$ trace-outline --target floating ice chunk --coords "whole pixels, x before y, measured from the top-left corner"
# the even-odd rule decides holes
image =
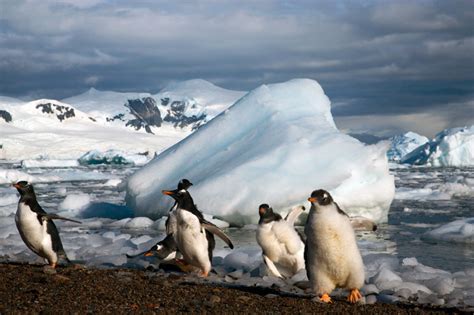
[[[259,266],[260,265],[261,257],[260,255],[255,255],[256,252],[259,252],[259,250],[247,251],[239,250],[235,250],[227,255],[224,259],[223,263],[226,268],[232,268],[236,270],[242,269],[247,272]]]
[[[6,169],[0,169],[0,184],[8,184],[15,183],[21,180],[24,180],[29,182],[33,182],[35,177],[23,172],[15,170]]]
[[[470,218],[464,219],[454,221],[427,232],[421,236],[423,240],[432,241],[439,241],[459,243],[472,244],[474,243],[474,217]]]
[[[399,276],[395,273],[387,268],[381,268],[381,270],[375,275],[373,279],[373,283],[381,290],[395,290],[396,288],[400,288],[403,282],[400,276]]]
[[[155,221],[151,227],[153,229],[161,231],[165,231],[166,229],[166,223],[168,216],[164,217],[163,217]]]
[[[60,211],[64,211],[73,212],[71,213],[79,214],[81,210],[85,208],[91,202],[91,198],[89,195],[85,194],[70,194],[59,204],[58,208]]]
[[[374,277],[380,270],[384,269],[393,270],[397,270],[399,267],[399,262],[398,258],[392,255],[388,254],[369,254],[364,256],[363,257],[364,264],[365,268],[366,278],[367,279]]]
[[[372,284],[365,284],[361,289],[361,291],[363,295],[378,294],[380,291],[377,287],[376,285]]]
[[[123,227],[129,222],[133,219],[130,218],[125,218],[121,219],[117,221],[112,222],[108,225],[111,227]]]
[[[81,165],[111,164],[118,165],[129,165],[127,164],[136,165],[143,165],[147,163],[149,159],[147,154],[135,154],[127,153],[122,151],[114,150],[110,150],[102,152],[94,150],[88,152],[82,156],[78,160]]]
[[[55,191],[57,195],[62,196],[66,196],[67,194],[67,189],[64,187],[58,187]]]
[[[448,294],[454,291],[455,287],[455,280],[452,278],[448,276],[440,276],[435,278],[427,280],[423,282],[427,287],[439,295],[443,296]]]
[[[12,193],[14,194],[0,194],[0,207],[3,207],[11,205],[16,205],[18,202],[19,198],[16,194]],[[6,216],[10,214],[11,213],[2,213],[1,209],[0,212],[0,216]],[[16,207],[9,207],[15,211],[16,211]]]
[[[402,266],[415,266],[419,265],[419,264],[416,258],[414,257],[410,257],[412,258],[404,258],[402,261]]]
[[[115,179],[109,179],[106,183],[102,184],[105,186],[110,186],[115,187],[119,186],[122,182],[122,180],[117,178]]]
[[[113,231],[109,231],[102,234],[102,236],[106,238],[114,239],[115,237],[115,233]]]
[[[152,238],[150,236],[146,235],[143,235],[137,238],[133,238],[130,240],[133,244],[138,245],[143,244],[141,243],[149,242]]]
[[[21,161],[21,164],[22,168],[48,168],[69,167],[75,167],[79,166],[79,164],[77,160],[64,160],[47,159],[43,160],[25,160]]]
[[[149,218],[145,217],[137,217],[132,219],[124,225],[124,228],[129,229],[144,229],[149,228],[153,225],[154,221]]]

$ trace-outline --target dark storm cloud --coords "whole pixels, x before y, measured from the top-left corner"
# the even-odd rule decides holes
[[[283,81],[297,77],[309,77],[319,81],[333,102],[333,112],[339,127],[363,132],[363,117],[382,117],[379,121],[396,120],[385,132],[389,133],[408,128],[414,116],[435,117],[437,112],[446,116],[439,119],[429,118],[421,132],[432,133],[447,126],[472,123],[474,68],[474,6],[471,1],[234,1],[125,1],[85,0],[35,1],[2,1],[0,13],[0,95],[61,98],[79,93],[91,86],[106,90],[156,92],[169,81],[200,77],[227,88],[249,90],[261,84]],[[451,112],[452,106],[463,114]]]

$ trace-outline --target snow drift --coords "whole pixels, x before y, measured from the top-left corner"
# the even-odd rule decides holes
[[[469,127],[447,129],[437,134],[435,138],[429,142],[419,147],[401,159],[401,163],[405,163],[415,165],[424,165],[436,167],[447,167],[452,166],[459,167],[474,166],[474,125]]]
[[[128,179],[126,202],[134,210],[136,216],[149,216],[155,218],[166,214],[171,205],[171,198],[161,195],[161,189],[174,188],[180,178],[189,178],[194,184],[190,190],[197,205],[204,212],[218,216],[234,224],[254,223],[258,221],[257,205],[266,202],[279,211],[286,210],[297,204],[305,203],[312,190],[322,188],[329,190],[341,207],[350,213],[365,216],[377,221],[385,221],[390,204],[394,196],[394,178],[389,173],[385,145],[367,146],[337,130],[330,112],[330,101],[318,83],[307,79],[298,79],[278,84],[264,85],[249,93],[224,112],[190,136],[165,151]]]

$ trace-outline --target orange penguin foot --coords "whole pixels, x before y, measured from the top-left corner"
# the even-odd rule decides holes
[[[347,300],[351,303],[355,303],[361,299],[363,297],[358,289],[352,289],[349,295],[348,296]]]
[[[330,297],[327,293],[325,293],[318,299],[322,302],[327,303],[332,303],[332,301]]]
[[[209,273],[208,271],[201,271],[199,274],[200,277],[207,277]]]
[[[145,257],[149,257],[154,256],[154,253],[152,251],[148,251],[143,254]]]
[[[193,267],[189,264],[183,260],[181,259],[176,259],[175,261],[177,266],[184,272],[187,273],[191,272],[193,269]]]

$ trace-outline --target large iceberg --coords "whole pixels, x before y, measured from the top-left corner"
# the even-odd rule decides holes
[[[379,222],[386,221],[389,207],[394,196],[394,178],[389,172],[385,144],[367,146],[355,139],[338,131],[334,123],[330,110],[330,101],[318,83],[308,79],[296,79],[284,83],[261,86],[249,93],[220,115],[188,137],[165,151],[128,179],[126,197],[127,205],[133,209],[136,216],[149,216],[155,218],[166,215],[172,199],[161,194],[162,189],[174,188],[180,178],[189,178],[194,184],[190,190],[198,207],[205,212],[217,216],[235,225],[258,222],[258,204],[268,203],[280,211],[284,211],[297,204],[305,203],[312,190],[322,188],[330,191],[340,206],[351,214],[365,216]]]
[[[430,140],[426,137],[410,131],[404,134],[391,137],[389,140],[391,143],[391,148],[387,151],[387,155],[390,161],[399,161],[404,158],[404,157],[415,149],[429,141]]]
[[[402,163],[417,165],[424,165],[436,167],[456,166],[457,167],[474,166],[474,125],[469,127],[455,128],[447,129],[437,134],[435,138],[429,142],[419,147],[401,159]]]

